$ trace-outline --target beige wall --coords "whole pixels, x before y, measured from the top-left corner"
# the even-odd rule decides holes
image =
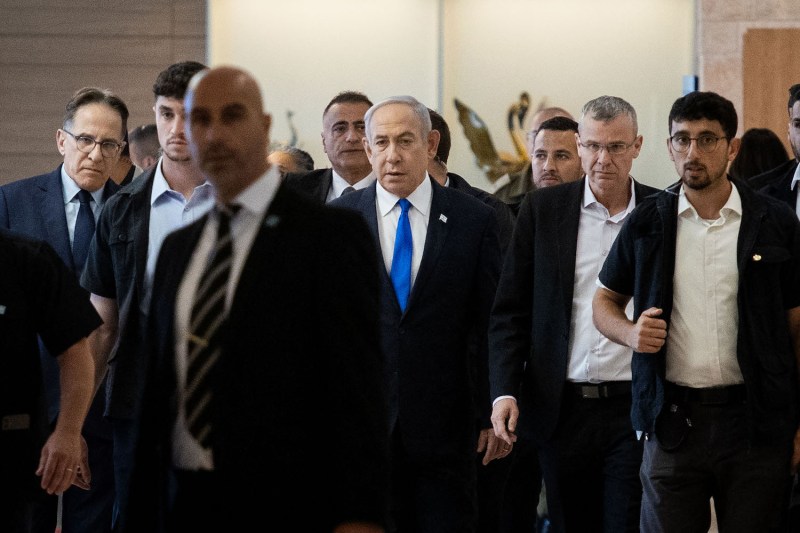
[[[189,59],[205,61],[206,6],[203,0],[3,0],[0,9],[0,163],[0,184],[52,170],[62,160],[55,146],[55,131],[60,127],[65,105],[74,91],[83,86],[92,85],[111,89],[121,96],[130,109],[129,127],[152,122],[152,85],[158,73],[172,62]]]
[[[328,100],[342,89],[364,90],[374,101],[396,94],[411,94],[443,114],[450,127],[453,141],[449,167],[477,186],[487,188],[490,184],[477,164],[458,120],[453,101],[456,97],[474,109],[487,124],[497,151],[515,152],[506,125],[506,110],[526,90],[537,105],[542,98],[577,115],[586,100],[607,93],[628,99],[640,113],[640,130],[645,138],[642,154],[634,166],[634,175],[653,185],[666,185],[674,180],[674,171],[665,153],[667,112],[672,101],[681,94],[683,74],[694,74],[694,0],[433,0],[339,0],[330,3],[317,0],[209,0],[209,59],[213,64],[230,62],[245,65],[255,73],[263,85],[267,105],[274,115],[274,140],[285,140],[290,136],[285,111],[293,110],[301,147],[309,151],[319,167],[330,166],[320,143],[321,113]]]
[[[698,58],[698,67],[700,75],[700,89],[718,92],[732,100],[741,119],[743,115],[744,96],[742,78],[742,64],[744,36],[749,29],[762,28],[800,28],[799,0],[697,0]],[[788,85],[781,93],[781,99],[774,104],[784,110],[787,96]],[[795,82],[800,82],[800,65],[795,61],[798,77]],[[785,136],[785,131],[777,132],[781,137]],[[743,131],[740,123],[740,136]]]

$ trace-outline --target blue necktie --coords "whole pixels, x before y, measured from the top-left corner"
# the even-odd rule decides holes
[[[401,208],[401,213],[398,222],[390,275],[394,288],[398,302],[402,311],[405,311],[411,288],[411,269],[413,246],[413,242],[408,214],[411,203],[406,199],[400,199],[398,202]]]
[[[80,205],[77,216],[74,233],[72,251],[74,264],[76,272],[80,273],[85,264],[90,243],[95,231],[95,220],[91,205],[92,196],[87,190],[80,190],[77,195]]]

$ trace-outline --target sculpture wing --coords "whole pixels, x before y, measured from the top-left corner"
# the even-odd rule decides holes
[[[500,160],[500,158],[491,138],[488,128],[481,118],[470,108],[457,99],[453,100],[458,113],[458,117],[468,141],[480,167],[485,170],[497,166]]]

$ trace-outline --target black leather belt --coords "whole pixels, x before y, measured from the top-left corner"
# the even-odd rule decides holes
[[[703,388],[695,388],[678,385],[668,382],[666,388],[668,398],[674,401],[682,401],[686,403],[697,403],[707,405],[722,405],[745,402],[747,395],[746,388],[744,384],[717,387]]]
[[[584,399],[602,399],[626,396],[631,397],[631,381],[609,381],[598,383],[568,382],[567,385],[573,396]]]

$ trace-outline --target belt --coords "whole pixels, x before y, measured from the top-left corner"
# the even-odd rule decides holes
[[[567,383],[568,389],[573,396],[584,399],[602,399],[626,396],[631,397],[631,381],[609,381],[600,383],[572,382]]]
[[[744,384],[726,386],[703,388],[695,388],[682,386],[667,382],[666,389],[669,398],[673,400],[682,400],[687,403],[697,403],[707,405],[722,405],[745,402],[747,396],[747,392]]]

